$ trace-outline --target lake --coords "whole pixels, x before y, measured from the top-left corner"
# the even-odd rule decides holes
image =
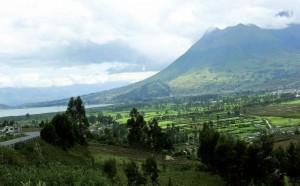
[[[58,112],[62,112],[66,110],[67,108],[67,106],[50,106],[48,107],[40,107],[26,108],[8,109],[0,109],[0,117],[15,116],[25,116],[27,113],[31,115],[38,114],[49,113]],[[96,105],[86,105],[85,107],[86,109],[91,108],[102,107],[109,106],[109,104],[100,104]]]

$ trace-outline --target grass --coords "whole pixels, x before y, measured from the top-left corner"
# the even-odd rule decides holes
[[[22,130],[22,132],[34,132],[42,130],[40,129],[42,128],[32,127],[23,127]]]
[[[257,106],[249,108],[247,108],[247,113],[252,115],[259,116],[273,116],[277,117],[294,118],[300,118],[300,105],[294,104],[270,104],[272,105],[262,106]]]
[[[167,120],[159,122],[159,126],[162,126],[160,127],[165,128],[169,125],[173,124],[173,121],[170,120]]]
[[[183,157],[175,157],[176,160],[166,161],[161,154],[156,154],[146,151],[118,146],[104,145],[94,141],[90,141],[88,146],[82,146],[78,145],[66,151],[52,145],[50,145],[41,140],[38,140],[16,146],[16,150],[4,147],[0,147],[0,175],[1,185],[19,185],[22,183],[31,183],[31,185],[36,185],[39,183],[45,183],[48,185],[67,185],[71,183],[75,185],[112,185],[111,181],[102,171],[102,167],[104,162],[109,159],[116,159],[117,163],[117,173],[118,177],[116,185],[127,185],[127,179],[123,171],[125,162],[134,161],[140,165],[147,157],[154,155],[157,159],[160,172],[159,175],[159,181],[160,185],[166,185],[170,177],[174,185],[178,185],[196,186],[200,185],[217,186],[225,184],[219,176],[210,173],[196,170],[200,163],[198,160],[189,160]]]
[[[101,174],[101,169],[93,164],[93,159],[86,146],[77,146],[67,151],[61,149],[61,148],[50,145],[41,140],[35,140],[24,144],[19,144],[13,149],[4,147],[0,147],[0,185],[23,185],[23,183],[31,183],[29,185],[38,185],[38,183],[44,183],[47,185],[68,185],[72,183],[75,185],[81,185],[85,184],[90,185],[110,185],[106,177]]]
[[[300,99],[295,99],[297,100],[293,100],[281,103],[281,104],[285,105],[283,104],[292,105],[300,105]]]
[[[220,82],[224,82],[229,79],[231,78],[227,76],[226,76],[222,73],[217,73],[213,72],[208,69],[203,69],[199,71],[188,72],[170,81],[169,84],[171,88],[183,90],[190,89],[194,89],[199,87],[204,84],[211,82],[215,82],[213,83]]]
[[[167,185],[169,179],[170,177],[174,185],[183,186],[203,185],[212,186],[226,185],[221,178],[208,172],[204,172],[196,170],[199,162],[195,160],[188,160],[182,157],[177,157],[173,160],[168,161],[164,160],[163,156],[158,154],[153,154],[153,153],[140,150],[114,146],[108,145],[103,145],[93,142],[89,146],[89,150],[95,159],[95,162],[102,164],[104,161],[113,158],[117,160],[118,170],[118,174],[120,179],[122,183],[126,183],[126,178],[123,172],[122,173],[124,163],[130,161],[134,161],[140,164],[148,157],[155,156],[158,162],[160,171],[159,178],[160,185]]]
[[[210,174],[210,173],[190,170],[186,170],[188,171],[174,171],[162,172],[160,176],[160,181],[161,185],[167,185],[168,183],[169,178],[171,178],[173,185],[182,186],[202,185],[205,186],[213,186],[224,185],[224,183],[221,179],[221,178],[215,175]]]
[[[268,120],[271,124],[272,125],[278,127],[284,127],[282,128],[286,127],[295,126],[300,126],[300,119],[298,118],[291,118],[277,117],[271,116],[273,117],[262,117]]]
[[[6,141],[21,137],[26,136],[23,134],[20,134],[16,135],[10,135],[0,136],[0,142]]]
[[[298,144],[300,140],[300,135],[294,135],[292,136],[281,136],[275,137],[274,142],[275,140],[274,147],[274,148],[283,147],[283,148],[287,148],[290,144],[291,143]]]

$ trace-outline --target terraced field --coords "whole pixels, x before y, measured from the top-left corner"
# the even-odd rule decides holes
[[[160,126],[165,129],[172,126],[179,127],[181,131],[185,131],[189,135],[199,131],[202,127],[204,123],[212,122],[213,125],[218,131],[231,134],[247,140],[254,138],[262,129],[266,129],[267,126],[262,117],[257,116],[239,115],[230,114],[229,116],[227,112],[216,112],[209,114],[205,114],[204,111],[206,109],[199,107],[191,107],[184,111],[182,108],[174,108],[170,107],[166,110],[161,110],[151,109],[145,108],[137,108],[144,113],[145,120],[149,121],[155,118],[158,120]],[[103,110],[103,115],[110,115],[116,118],[117,114],[122,117],[116,120],[121,124],[126,124],[126,122],[129,118],[129,112],[127,109],[126,111],[114,112],[107,110]],[[98,112],[90,112],[89,115],[94,115],[96,116]]]
[[[278,104],[274,104],[263,106],[256,106],[251,108],[247,108],[247,113],[249,114],[258,116],[265,119],[269,121],[272,126],[280,129],[282,133],[294,133],[299,130],[300,124],[300,100],[298,99],[299,100],[294,100],[285,102]]]
[[[146,121],[148,122],[154,118],[158,120],[160,126],[164,129],[174,126],[179,128],[180,131],[184,131],[189,136],[193,136],[193,134],[201,129],[204,123],[211,123],[219,132],[232,134],[248,141],[254,138],[263,130],[273,128],[271,132],[290,133],[294,133],[300,125],[300,99],[274,104],[264,105],[262,104],[249,107],[241,108],[242,113],[234,114],[234,108],[239,106],[239,102],[232,102],[224,104],[219,102],[212,102],[208,105],[198,104],[188,104],[184,103],[180,104],[167,103],[159,104],[142,104],[136,108],[143,114]],[[130,108],[137,106],[128,106],[123,108],[118,106],[114,107],[88,109],[87,112],[88,117],[97,116],[101,113],[106,116],[110,116],[122,125],[125,125],[129,117]],[[51,118],[53,114],[44,114],[40,115],[33,115],[28,118],[24,117],[2,118],[5,119],[13,119],[22,125],[38,125],[41,120]],[[218,110],[218,105],[223,107],[224,109]]]
[[[287,102],[279,104],[273,104],[265,106],[256,106],[251,108],[247,108],[247,113],[252,115],[263,116],[271,116],[289,118],[300,118],[300,102],[299,104],[297,99],[297,102]]]

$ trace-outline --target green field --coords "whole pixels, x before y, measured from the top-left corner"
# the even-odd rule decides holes
[[[268,117],[263,117],[266,119],[270,121],[271,125],[278,127],[283,127],[281,128],[296,126],[300,126],[300,119],[298,118],[290,118],[278,117],[274,117],[270,116]]]
[[[300,99],[298,99],[294,100],[281,103],[283,104],[287,104],[293,105],[297,104],[295,105],[300,105]]]

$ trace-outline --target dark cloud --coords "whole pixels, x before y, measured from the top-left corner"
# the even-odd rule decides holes
[[[288,18],[293,16],[293,12],[291,11],[281,11],[277,13],[276,16],[279,17],[287,17]]]
[[[124,42],[120,41],[114,41],[102,44],[97,43],[89,41],[84,42],[80,41],[71,41],[66,44],[49,48],[42,48],[29,54],[17,54],[12,55],[6,54],[0,54],[0,60],[9,62],[11,66],[12,65],[30,66],[35,65],[61,66],[97,64],[106,63],[114,63],[125,64],[121,66],[112,67],[109,72],[121,72],[144,71],[160,70],[164,67],[162,63],[155,63],[153,59],[151,59],[137,50],[131,47]]]

